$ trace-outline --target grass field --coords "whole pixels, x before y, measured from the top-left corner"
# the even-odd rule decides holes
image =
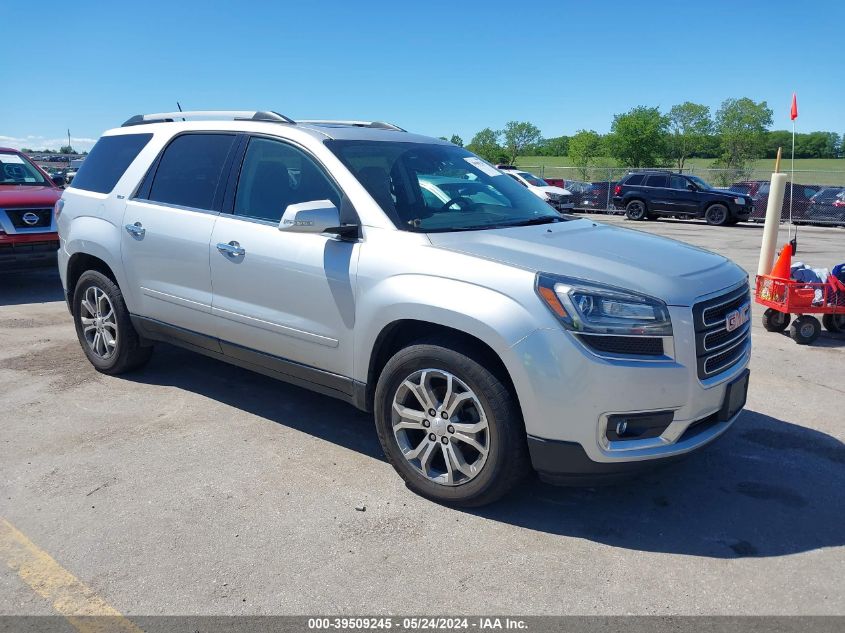
[[[845,159],[795,159],[796,182],[806,184],[839,185],[845,186]],[[569,179],[582,179],[573,167],[569,157],[523,156],[517,160],[517,165],[537,171],[542,171],[545,177],[559,177]],[[716,184],[717,171],[712,171],[713,159],[694,158],[687,161],[687,167],[700,176]],[[608,179],[607,172],[608,167],[612,168],[612,178],[619,178],[627,169],[614,167],[614,161],[608,159],[599,161],[604,167],[593,168],[590,180]],[[768,179],[774,168],[774,159],[763,159],[754,161],[751,179]],[[787,159],[782,162],[782,171],[789,171],[791,162]]]

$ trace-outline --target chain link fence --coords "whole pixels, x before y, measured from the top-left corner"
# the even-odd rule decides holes
[[[788,181],[781,216],[784,223],[791,217],[794,224],[836,225],[845,226],[845,171],[794,170],[794,186]],[[602,166],[578,167],[566,166],[526,165],[520,167],[572,192],[577,210],[621,214],[625,211],[614,208],[612,200],[614,187],[633,168]],[[760,222],[764,221],[767,204],[771,171],[755,169],[722,169],[693,166],[684,169],[683,173],[696,175],[715,187],[729,190],[751,196],[754,201],[754,208],[749,221]],[[664,167],[652,169],[668,170]]]

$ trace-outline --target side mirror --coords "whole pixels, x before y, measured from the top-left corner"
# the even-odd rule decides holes
[[[687,189],[691,191],[696,191],[697,189],[696,185],[692,184],[693,183],[688,183],[687,185]]]
[[[347,238],[352,228],[357,236],[357,226],[341,226],[340,213],[337,207],[330,200],[318,200],[314,201],[292,204],[287,207],[280,221],[278,228],[282,231],[297,233],[311,233],[316,234],[333,233]]]
[[[53,183],[54,184],[59,187],[63,187],[66,183],[66,180],[64,176],[57,175],[59,176],[53,176],[51,179]]]

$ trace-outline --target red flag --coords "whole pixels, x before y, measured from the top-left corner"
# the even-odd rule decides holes
[[[798,117],[798,113],[797,98],[794,92],[792,96],[792,101],[790,113],[790,118],[794,121]]]

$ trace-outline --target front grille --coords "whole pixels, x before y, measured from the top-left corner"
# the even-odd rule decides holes
[[[581,335],[582,340],[590,347],[598,352],[615,354],[634,355],[660,356],[664,354],[663,341],[660,337],[644,337],[612,336]]]
[[[750,297],[748,284],[742,286],[721,296],[698,303],[693,307],[693,314],[696,339],[697,371],[700,379],[710,378],[730,368],[741,359],[747,350],[750,340]],[[730,332],[727,328],[727,316],[741,308],[745,309],[747,304],[749,320]]]
[[[40,208],[36,209],[7,209],[6,213],[15,229],[24,229],[47,228],[51,226],[52,220],[52,208]],[[33,223],[30,223],[33,215],[37,216],[37,220]],[[26,222],[25,218],[30,220],[30,222]]]

